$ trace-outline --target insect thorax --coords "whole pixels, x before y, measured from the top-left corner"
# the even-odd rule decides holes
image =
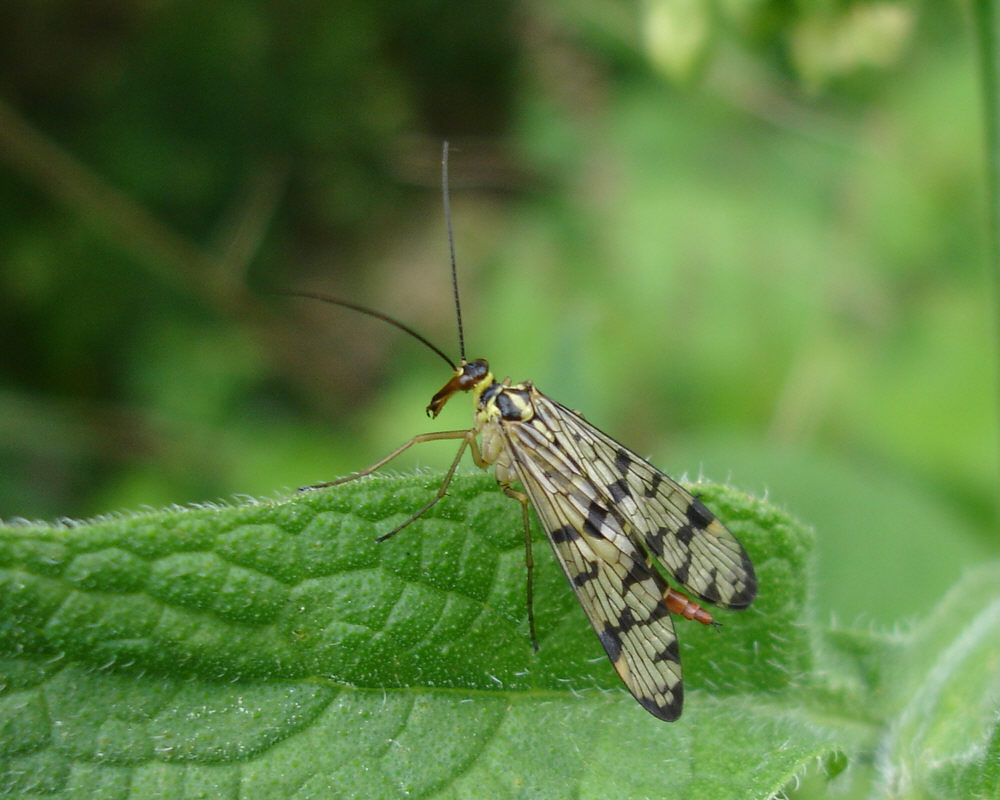
[[[536,417],[532,397],[535,388],[528,382],[512,385],[509,378],[501,382],[494,380],[485,383],[474,393],[475,411],[474,428],[482,435],[481,451],[485,461],[495,465],[495,476],[502,485],[508,483],[516,478],[502,429],[505,424],[529,423]]]

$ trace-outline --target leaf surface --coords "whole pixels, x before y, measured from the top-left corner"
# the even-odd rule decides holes
[[[992,574],[981,576],[977,601],[954,599],[906,639],[823,630],[810,615],[808,580],[812,535],[776,508],[732,490],[702,484],[696,489],[741,540],[755,562],[761,593],[747,612],[717,612],[721,629],[678,620],[687,689],[684,716],[670,725],[645,713],[623,689],[539,531],[535,530],[535,606],[541,650],[534,654],[527,636],[521,514],[487,475],[455,478],[447,498],[422,519],[382,544],[373,541],[424,502],[439,477],[376,478],[278,501],[144,513],[69,525],[10,525],[0,528],[0,673],[0,789],[25,797],[607,797],[682,796],[686,798],[769,797],[819,765],[824,780],[880,745],[883,757],[903,766],[915,740],[944,757],[941,767],[916,772],[922,786],[990,781],[982,753],[996,751],[995,716],[982,712],[978,728],[963,740],[945,711],[974,697],[996,703],[996,595],[986,600]],[[928,694],[935,698],[935,725],[903,724]],[[926,647],[952,626],[943,655]],[[966,634],[953,629],[955,613],[968,621]]]

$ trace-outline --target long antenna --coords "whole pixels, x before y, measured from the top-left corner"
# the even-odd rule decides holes
[[[354,303],[322,294],[302,291],[283,291],[276,294],[318,300],[347,308],[386,322],[408,334],[422,343],[446,361],[453,370],[457,371],[457,367],[450,357],[424,337],[405,324],[379,311]]]
[[[454,242],[450,212],[450,204],[448,178],[448,166],[449,144],[447,140],[443,142],[442,167],[442,188],[444,209],[449,247],[454,298],[456,311],[460,357],[463,364],[467,361],[464,342],[464,334],[458,284]]]

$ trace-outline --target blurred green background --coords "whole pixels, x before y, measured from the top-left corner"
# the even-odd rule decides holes
[[[439,359],[392,328],[344,310],[274,295],[289,288],[326,292],[379,308],[415,327],[451,353],[457,350],[439,180],[440,142],[452,140],[451,193],[469,356],[487,356],[500,376],[530,380],[672,474],[723,481],[769,498],[815,527],[820,621],[891,625],[929,609],[965,567],[997,555],[997,334],[984,231],[987,223],[978,81],[969,21],[960,3],[681,0],[549,2],[341,0],[337,3],[42,1],[0,5],[0,342],[0,518],[84,517],[126,509],[279,494],[364,467],[417,432],[467,427],[472,410],[458,397],[434,423],[422,411],[449,373]],[[393,468],[446,467],[454,446],[441,443],[407,454]]]

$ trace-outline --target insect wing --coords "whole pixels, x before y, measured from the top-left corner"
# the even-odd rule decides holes
[[[669,721],[679,718],[683,700],[679,651],[672,620],[663,598],[668,588],[662,576],[654,569],[642,547],[634,537],[626,517],[605,502],[595,486],[557,436],[553,441],[559,422],[539,415],[536,403],[536,418],[529,422],[501,422],[506,445],[519,478],[548,535],[553,550],[614,667],[635,699],[656,717]]]
[[[588,473],[597,493],[605,504],[618,509],[651,551],[683,587],[704,600],[726,608],[739,609],[747,607],[756,596],[757,586],[753,566],[745,550],[739,542],[696,497],[642,458],[590,424],[577,414],[539,393],[534,407],[546,418],[559,420],[560,446],[574,453],[578,462]]]

